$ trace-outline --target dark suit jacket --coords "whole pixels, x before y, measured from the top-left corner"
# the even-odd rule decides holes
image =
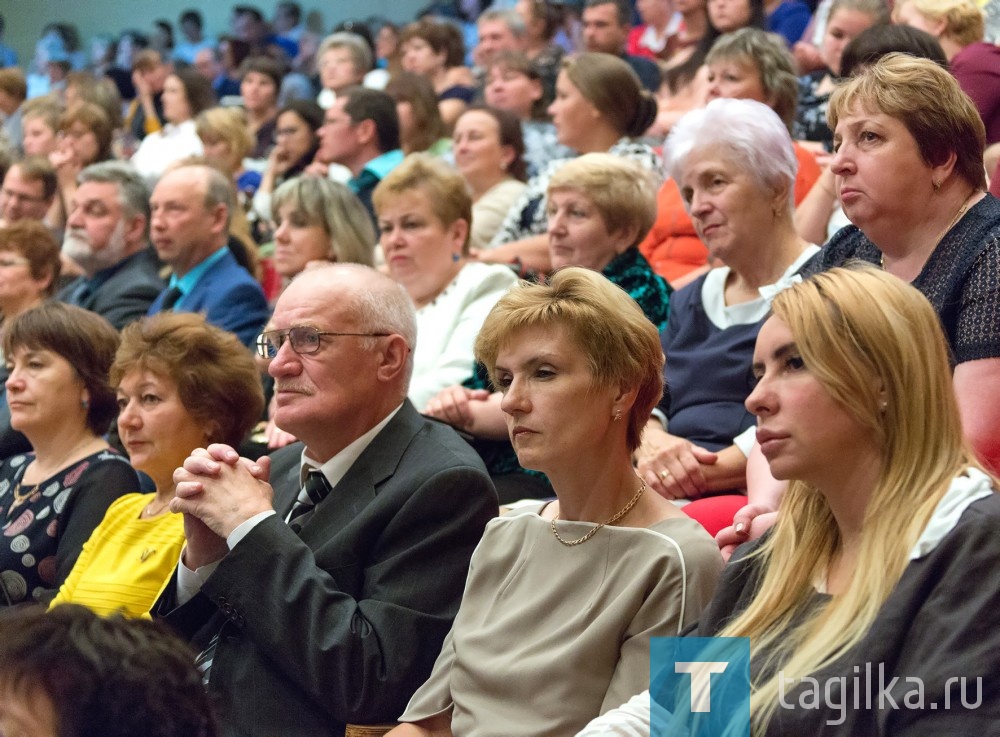
[[[80,277],[72,281],[57,294],[57,300],[95,312],[105,318],[118,330],[146,314],[150,306],[166,286],[159,274],[159,265],[155,252],[150,247],[126,259],[109,278],[83,299],[78,299],[78,292],[86,278]]]
[[[202,275],[191,291],[183,297],[177,310],[204,313],[209,323],[236,334],[244,344],[250,346],[261,331],[270,314],[261,286],[248,271],[239,265],[231,252],[227,251],[224,256]],[[161,311],[166,289],[151,304],[147,314],[152,315]]]
[[[175,588],[171,585],[153,610],[201,649],[222,628],[211,673],[210,691],[218,698],[225,734],[304,737],[343,734],[344,724],[395,722],[416,689],[427,679],[460,603],[471,555],[487,523],[497,512],[496,495],[485,469],[475,452],[447,426],[421,417],[408,400],[310,517],[297,537],[283,521],[299,489],[300,443],[276,453],[272,469],[277,514],[257,525],[222,561],[193,600],[170,612]]]
[[[621,58],[628,63],[638,76],[644,88],[653,93],[657,93],[661,83],[661,74],[658,65],[653,61],[643,57],[626,54],[622,54]]]

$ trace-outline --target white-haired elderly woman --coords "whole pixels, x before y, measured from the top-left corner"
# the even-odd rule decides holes
[[[769,106],[752,100],[714,99],[704,108],[687,113],[674,127],[666,143],[668,172],[678,185],[697,232],[712,257],[724,263],[673,295],[667,327],[660,337],[667,358],[665,377],[669,391],[658,412],[648,423],[638,454],[640,473],[650,486],[668,498],[698,497],[707,493],[744,488],[747,455],[753,444],[754,417],[743,406],[748,393],[751,356],[758,331],[769,310],[769,300],[819,249],[803,241],[794,231],[792,198],[797,169],[796,155],[786,126]]]

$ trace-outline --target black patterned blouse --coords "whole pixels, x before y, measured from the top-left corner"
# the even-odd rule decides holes
[[[822,82],[829,74],[828,70],[820,70],[798,78],[798,103],[792,133],[794,140],[814,141],[823,143],[824,147],[828,152],[832,152],[832,144],[833,134],[827,123],[826,116],[830,93],[822,94],[817,92]]]
[[[84,544],[101,521],[109,505],[121,495],[139,490],[138,478],[126,458],[111,448],[93,454],[71,465],[33,487],[23,488],[20,482],[28,465],[34,458],[33,454],[16,455],[0,462],[0,607],[26,601],[48,601],[55,593],[72,568]]]

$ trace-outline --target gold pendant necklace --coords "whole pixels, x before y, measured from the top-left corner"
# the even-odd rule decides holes
[[[13,495],[14,499],[8,511],[8,518],[13,511],[31,498],[39,490],[41,483],[35,485],[26,492],[21,491],[22,486],[21,482],[18,482],[13,489]]]
[[[550,527],[553,534],[560,543],[566,546],[575,546],[584,543],[592,537],[601,529],[605,526],[612,524],[620,519],[632,509],[647,488],[646,482],[641,479],[641,484],[638,490],[622,509],[606,521],[598,524],[584,536],[576,540],[567,541],[561,537],[557,530],[556,523],[559,518],[558,514],[551,520]]]

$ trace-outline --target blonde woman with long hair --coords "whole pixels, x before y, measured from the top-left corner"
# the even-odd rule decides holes
[[[753,366],[756,385],[746,405],[758,418],[757,436],[774,476],[791,482],[774,529],[735,555],[694,635],[750,639],[750,714],[753,736],[994,734],[1000,700],[995,675],[1000,669],[1000,591],[993,580],[1000,558],[1000,502],[993,479],[981,470],[963,439],[945,339],[933,308],[916,289],[871,266],[832,269],[778,294],[758,337]],[[648,694],[643,716],[640,696],[590,726],[580,734],[648,734]],[[653,723],[665,718],[669,731],[684,715],[655,713]]]

